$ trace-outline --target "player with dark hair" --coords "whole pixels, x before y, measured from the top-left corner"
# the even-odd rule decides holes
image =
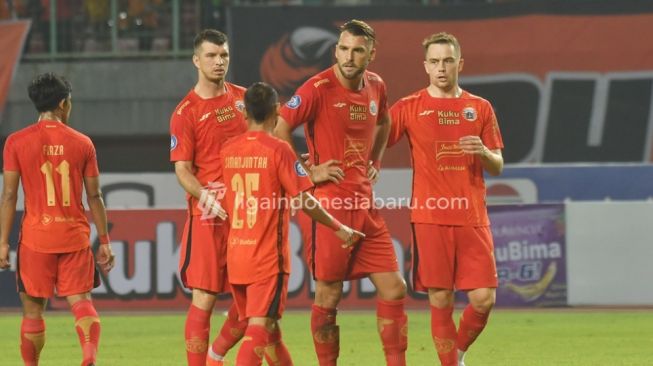
[[[228,70],[230,57],[228,40],[225,34],[216,30],[208,29],[199,33],[194,40],[193,62],[198,71],[198,82],[180,103],[173,113],[170,122],[171,145],[170,160],[174,163],[176,175],[180,184],[187,193],[188,216],[181,242],[179,272],[185,287],[192,289],[192,301],[187,317],[185,328],[186,347],[188,364],[192,366],[221,365],[226,352],[240,340],[247,324],[238,320],[237,311],[233,305],[229,309],[227,318],[218,336],[209,350],[208,344],[211,314],[218,294],[229,291],[226,269],[226,242],[229,226],[217,217],[219,201],[224,192],[219,153],[223,143],[228,139],[244,132],[247,127],[242,111],[244,107],[243,100],[244,88],[226,82],[225,78]]]
[[[424,66],[430,80],[429,86],[400,100],[391,108],[392,124],[389,145],[395,144],[405,133],[410,142],[413,167],[413,208],[411,214],[413,237],[413,285],[416,291],[428,292],[431,309],[431,331],[441,364],[445,366],[464,366],[464,353],[485,327],[491,309],[495,302],[497,279],[492,238],[485,200],[484,170],[492,175],[499,175],[503,168],[502,148],[503,144],[496,117],[489,102],[460,88],[457,77],[463,66],[460,46],[453,34],[437,33],[426,38],[423,43],[425,54]],[[457,331],[453,319],[454,289],[466,291],[470,302],[463,312]],[[450,200],[447,205],[428,205],[433,198]]]
[[[308,264],[316,281],[316,292],[311,318],[311,325],[316,353],[321,366],[336,365],[339,352],[339,329],[336,323],[337,307],[342,296],[343,282],[368,276],[378,291],[377,310],[378,328],[384,351],[387,365],[405,365],[405,353],[407,346],[407,319],[404,309],[406,285],[398,270],[397,258],[389,232],[377,209],[372,206],[372,185],[377,179],[381,159],[386,146],[390,126],[385,83],[378,75],[366,70],[376,54],[376,34],[367,23],[352,19],[343,25],[335,50],[336,64],[305,82],[283,108],[275,131],[276,135],[291,143],[291,131],[303,123],[309,151],[310,177],[316,185],[312,192],[316,198],[330,205],[326,207],[340,221],[366,234],[366,238],[351,251],[334,244],[338,240],[331,231],[302,216],[300,218]]]
[[[278,321],[282,315],[287,295],[287,285],[290,272],[290,261],[288,237],[290,209],[290,200],[297,199],[300,207],[312,218],[329,228],[339,240],[344,241],[343,248],[348,248],[363,235],[340,223],[323,210],[318,201],[306,191],[313,185],[289,145],[271,134],[277,120],[279,107],[277,93],[272,87],[264,83],[254,83],[245,94],[245,107],[249,127],[248,132],[227,142],[221,152],[224,176],[227,187],[225,202],[231,226],[228,253],[228,271],[234,297],[241,318],[248,319],[248,326],[237,359],[237,366],[261,365],[264,355],[269,365],[292,366],[292,361],[287,349],[283,343]]]
[[[54,295],[65,297],[71,307],[83,355],[82,366],[95,365],[101,329],[97,312],[91,300],[91,290],[100,284],[90,243],[90,228],[82,202],[82,189],[86,191],[88,205],[96,227],[100,244],[97,253],[97,264],[106,272],[113,268],[114,260],[107,229],[107,218],[100,188],[95,148],[88,137],[67,126],[72,107],[71,86],[64,78],[51,73],[37,75],[28,88],[28,94],[39,114],[38,122],[11,134],[6,141],[4,149],[3,189],[0,210],[0,269],[9,268],[9,236],[16,212],[18,185],[22,183],[25,200],[25,212],[22,220],[18,246],[17,285],[23,308],[23,317],[20,333],[20,351],[25,365],[37,365],[41,351],[45,343],[45,324],[43,315],[48,299]]]

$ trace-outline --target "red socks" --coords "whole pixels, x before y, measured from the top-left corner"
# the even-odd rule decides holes
[[[23,317],[20,332],[21,340],[20,349],[23,361],[26,366],[37,366],[40,353],[45,343],[45,324],[43,319],[32,319]]]
[[[259,325],[249,325],[246,330],[244,337],[237,356],[236,366],[258,366],[262,365],[262,362],[265,351],[265,347],[270,343],[270,335],[264,327]]]
[[[228,314],[219,334],[214,341],[211,348],[216,355],[223,356],[242,338],[247,327],[247,320],[239,321],[238,318],[238,312],[234,302],[229,309]]]
[[[377,323],[379,332],[383,346],[387,366],[406,366],[405,355],[407,347],[407,317],[404,311],[404,299],[398,300],[386,301],[378,299],[377,302]]]
[[[265,357],[266,361],[269,366],[294,366],[290,355],[282,339],[281,329],[277,328],[277,331],[269,334],[269,343],[265,349]]]
[[[83,353],[83,359],[82,366],[95,364],[101,330],[99,317],[91,301],[92,300],[84,299],[73,304],[71,309],[75,319],[75,326]]]
[[[435,347],[442,366],[457,366],[458,361],[457,356],[456,340],[457,334],[455,324],[452,317],[453,311],[453,307],[439,309],[435,307],[431,306],[431,331]]]
[[[185,334],[187,361],[189,366],[205,366],[208,344],[211,312],[203,310],[191,304],[187,316],[185,327]]]
[[[336,320],[337,310],[324,308],[313,304],[311,315],[311,328],[315,348],[319,363],[319,366],[336,366],[339,353],[339,328],[336,324]]]
[[[486,326],[490,312],[484,313],[476,312],[471,305],[467,305],[460,319],[456,345],[462,351],[467,351],[468,347],[473,343],[484,328]]]

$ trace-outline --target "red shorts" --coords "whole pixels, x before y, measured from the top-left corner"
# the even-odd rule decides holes
[[[313,221],[302,212],[298,216],[298,221],[303,233],[305,255],[310,269],[316,280],[333,281],[351,280],[365,277],[372,273],[393,272],[398,271],[398,263],[391,237],[384,221],[377,209],[365,210],[336,210],[332,209],[328,212],[342,223],[365,234],[365,239],[355,244],[354,249],[342,248],[342,241],[335,236],[334,231],[330,228]]]
[[[468,290],[482,288],[496,288],[498,284],[492,236],[490,227],[452,226],[414,223],[412,227],[413,233],[412,254],[413,262],[413,286],[416,291],[424,292],[431,288]]]
[[[252,317],[265,317],[275,319],[280,319],[284,310],[288,292],[287,288],[289,276],[288,274],[280,273],[250,284],[231,284],[232,292],[239,315],[239,319],[242,320]]]
[[[94,256],[90,247],[78,251],[67,253],[44,253],[36,252],[24,245],[18,245],[17,290],[23,292],[32,297],[43,298],[49,298],[53,296],[55,287],[58,296],[62,297],[90,292],[94,288],[100,286],[100,279],[95,266]]]
[[[199,216],[189,216],[185,225],[181,243],[179,269],[181,280],[185,287],[200,289],[216,293],[229,292],[226,265],[226,241],[228,237],[228,224],[218,219],[203,219]]]

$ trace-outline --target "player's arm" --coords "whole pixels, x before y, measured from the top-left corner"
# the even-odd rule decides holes
[[[275,136],[289,143],[305,170],[310,173],[310,178],[312,182],[316,184],[328,181],[330,181],[337,184],[344,179],[344,172],[340,167],[341,162],[337,160],[332,159],[318,165],[309,165],[304,157],[297,154],[297,150],[292,140],[292,132],[294,129],[283,117],[279,116],[274,131]]]
[[[91,177],[84,177],[84,182],[87,198],[87,203],[97,230],[100,245],[97,254],[97,264],[106,272],[110,271],[113,267],[115,263],[115,257],[112,250],[108,233],[108,223],[105,205],[103,199],[99,181],[99,177],[95,176]]]
[[[391,120],[389,114],[385,114],[383,117],[379,118],[375,127],[375,131],[374,140],[370,155],[370,159],[368,169],[368,178],[373,185],[378,180],[381,161],[386,147],[387,146],[391,128]]]
[[[179,183],[185,191],[196,199],[200,199],[201,196],[201,192],[203,188],[201,184],[194,174],[191,161],[175,161],[174,165],[175,173]]]
[[[191,161],[175,161],[174,165],[176,174],[178,181],[184,190],[199,201],[201,205],[210,209],[209,213],[222,219],[226,219],[226,211],[221,206],[214,193],[209,190],[204,188],[194,174]]]
[[[478,136],[464,136],[459,139],[459,144],[464,153],[478,155],[484,169],[492,176],[497,176],[501,174],[503,170],[504,162],[501,151],[500,149],[490,149],[484,145],[482,139]]]
[[[346,248],[350,247],[366,236],[362,233],[354,230],[347,226],[342,224],[325,210],[320,204],[318,200],[313,197],[310,193],[304,191],[299,194],[299,199],[302,210],[312,219],[332,229],[337,237],[343,241],[342,247]]]
[[[20,173],[16,171],[4,171],[3,176],[3,187],[0,205],[0,269],[6,269],[10,267],[9,258],[9,237],[16,211],[17,193],[20,177]]]

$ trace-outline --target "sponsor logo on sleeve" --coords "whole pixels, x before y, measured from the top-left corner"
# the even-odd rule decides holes
[[[472,107],[468,107],[463,109],[462,114],[464,119],[471,122],[475,121],[477,117],[477,113],[475,109]]]
[[[294,166],[296,174],[300,177],[305,177],[308,175],[306,171],[299,161],[296,161]]]
[[[170,145],[170,149],[171,151],[175,149],[177,147],[178,143],[177,137],[175,135],[171,135]]]
[[[301,104],[301,97],[298,95],[294,95],[294,96],[290,98],[286,104],[287,107],[293,109],[294,109],[298,108]]]

